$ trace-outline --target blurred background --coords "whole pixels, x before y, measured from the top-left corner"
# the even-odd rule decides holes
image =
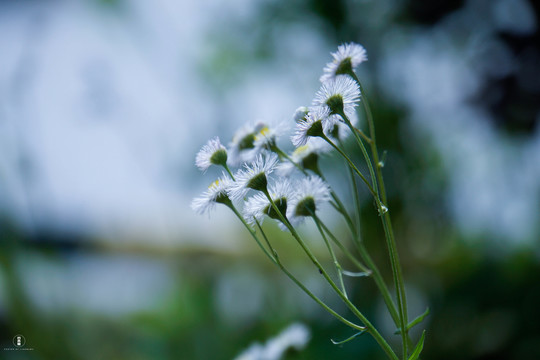
[[[387,151],[385,178],[408,291],[411,319],[429,307],[432,314],[419,326],[428,328],[423,359],[539,359],[540,355],[540,63],[539,3],[528,0],[450,0],[431,2],[412,0],[234,0],[230,1],[118,0],[1,0],[0,15],[0,359],[232,359],[255,342],[266,342],[295,320],[310,328],[311,339],[303,351],[287,353],[286,359],[316,359],[383,358],[378,346],[368,335],[336,347],[329,339],[343,340],[353,333],[322,311],[266,259],[231,213],[219,208],[209,216],[197,216],[188,206],[219,173],[214,168],[202,175],[194,166],[195,155],[208,138],[219,135],[226,144],[238,127],[251,120],[290,121],[297,106],[308,105],[320,85],[318,79],[339,44],[353,40],[365,46],[370,60],[357,71],[374,110],[380,149]],[[350,317],[284,233],[268,222],[267,229],[289,256],[289,265],[312,290]],[[371,281],[353,279],[348,284],[359,307],[390,337],[394,330]],[[364,240],[390,283],[391,277],[378,216],[366,195],[363,205]],[[8,351],[16,334],[24,335],[29,352]],[[322,165],[327,173],[341,172],[343,164],[330,155]],[[285,137],[284,148],[293,148]],[[341,186],[337,175],[332,185]]]

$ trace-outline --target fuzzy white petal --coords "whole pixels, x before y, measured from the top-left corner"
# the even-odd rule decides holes
[[[230,188],[229,191],[229,196],[233,199],[240,199],[244,197],[250,189],[248,185],[254,178],[262,174],[263,174],[267,177],[276,167],[279,159],[273,152],[264,156],[259,154],[255,161],[249,164],[244,164],[244,168],[237,171],[234,177],[236,180]]]
[[[336,73],[342,63],[347,60],[349,61],[353,70],[361,63],[367,60],[367,53],[364,47],[358,44],[354,43],[347,43],[339,46],[336,52],[332,53],[333,61],[326,65],[323,71],[324,74],[320,77],[320,82],[325,82],[332,79],[338,75]]]
[[[255,136],[254,144],[256,148],[262,149],[266,149],[273,144],[275,144],[278,138],[285,133],[287,129],[287,126],[284,122],[276,124],[272,124],[260,123],[259,129]]]
[[[313,101],[313,106],[318,107],[323,107],[330,109],[327,103],[329,99],[335,96],[341,96],[343,103],[343,109],[347,117],[352,121],[351,118],[355,116],[355,108],[360,98],[360,90],[357,83],[347,75],[337,75],[335,78],[323,83],[320,89],[317,93]]]
[[[214,137],[207,142],[201,149],[197,154],[195,162],[196,166],[202,171],[206,171],[213,163],[211,161],[213,155],[218,151],[227,151],[225,147],[221,143],[219,137]]]
[[[207,213],[212,210],[220,196],[228,196],[229,188],[232,186],[233,182],[227,175],[223,173],[221,177],[210,185],[206,191],[200,196],[196,198],[194,198],[191,204],[191,208],[198,213],[201,214]]]
[[[302,106],[298,108],[297,108],[293,116],[293,120],[296,122],[298,122],[306,119],[305,118],[305,117],[309,111],[308,107]]]
[[[229,163],[234,166],[240,165],[246,162],[254,161],[259,153],[260,155],[261,148],[255,146],[255,137],[259,129],[260,124],[250,123],[242,126],[234,135],[232,140],[229,145]],[[246,139],[250,139],[250,141],[246,141]],[[249,144],[247,148],[245,144]]]
[[[289,156],[291,161],[285,161],[279,164],[277,168],[277,173],[282,176],[290,176],[298,167],[294,164],[302,165],[303,161],[311,155],[315,155],[318,156],[322,154],[327,153],[332,150],[331,146],[323,140],[319,138],[311,138],[306,144],[295,149]]]
[[[296,126],[294,134],[291,136],[291,140],[294,146],[297,147],[305,145],[312,136],[309,135],[309,131],[316,122],[321,122],[322,127],[325,132],[329,129],[331,125],[328,121],[329,113],[328,107],[322,107],[318,106],[311,109],[305,117],[305,119],[298,122]]]
[[[243,213],[245,219],[250,225],[255,225],[255,221],[262,223],[271,206],[270,202],[266,196],[262,193],[258,193],[246,200]],[[288,202],[293,196],[293,189],[290,183],[287,179],[282,179],[269,187],[269,194],[273,201],[277,201],[280,199],[284,199]],[[287,229],[280,222],[282,230]]]
[[[310,176],[301,180],[296,193],[288,207],[287,217],[293,225],[297,225],[301,223],[306,215],[299,214],[298,205],[307,198],[313,198],[315,206],[315,211],[317,211],[326,203],[331,200],[331,191],[329,185],[318,176]]]

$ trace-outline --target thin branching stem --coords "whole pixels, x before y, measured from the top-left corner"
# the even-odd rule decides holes
[[[269,194],[267,189],[263,190],[263,191],[274,210],[278,215],[283,224],[286,226],[308,257],[317,268],[336,293],[353,313],[365,326],[367,331],[371,334],[390,358],[397,360],[398,358],[388,343],[371,323],[344,294],[330,277],[327,272],[304,242],[287,218],[281,212]]]
[[[374,197],[376,197],[376,194],[371,184],[356,166],[343,150],[338,147],[334,142],[325,135],[324,134],[319,137],[321,137],[329,144],[346,160],[349,165],[355,172],[363,181],[366,185]]]
[[[362,326],[356,324],[346,319],[339,314],[331,308],[302,284],[283,264],[276,251],[271,244],[269,240],[258,221],[256,221],[257,226],[264,239],[266,243],[269,247],[274,255],[272,261],[301,289],[311,298],[333,316],[346,325],[356,330],[363,331],[367,329]],[[257,242],[259,241],[255,233],[249,227],[248,229]]]
[[[351,328],[361,331],[363,331],[367,329],[350,321],[341,316],[315,295],[300,282],[282,263],[276,251],[272,246],[258,221],[256,221],[257,226],[263,236],[266,243],[270,249],[272,256],[270,253],[262,244],[255,231],[249,226],[241,215],[232,204],[227,204],[227,205],[239,219],[259,246],[271,261],[275,264],[298,286],[317,303],[333,316]]]
[[[365,261],[370,272],[377,286],[383,297],[385,303],[393,320],[397,327],[400,327],[400,319],[396,307],[384,280],[378,268],[367,251],[362,241],[357,242],[358,249],[364,261]],[[322,227],[336,244],[340,244],[328,227],[319,219],[320,223]]]
[[[400,309],[401,325],[404,351],[403,358],[407,358],[408,331],[406,327],[408,323],[408,316],[406,295],[402,271],[392,226],[391,219],[389,211],[381,213],[381,217],[389,251],[390,258],[395,280],[398,305]],[[376,171],[376,176],[380,191],[376,191],[383,203],[387,203],[387,199],[382,172],[382,165],[379,160],[376,139],[375,128],[372,114],[368,100],[361,83],[354,72],[351,70],[350,75],[358,84],[363,97],[362,102],[365,112],[369,129],[371,142],[369,142]]]
[[[234,176],[230,170],[230,169],[226,163],[222,165],[226,171],[233,181],[236,181],[234,177]]]
[[[343,271],[341,265],[337,259],[336,255],[323,230],[317,218],[313,212],[312,217],[317,227],[318,231],[319,231],[332,258],[338,277],[343,294],[348,298],[348,296],[345,285],[343,279]]]

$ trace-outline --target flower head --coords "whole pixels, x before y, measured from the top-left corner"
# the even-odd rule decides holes
[[[298,147],[306,144],[311,137],[321,137],[329,128],[330,123],[327,121],[330,113],[327,107],[315,107],[309,111],[304,120],[298,122],[294,133],[291,137],[292,144],[296,147]]]
[[[294,224],[300,223],[305,217],[312,216],[320,209],[322,205],[330,200],[330,186],[318,176],[311,176],[303,179],[298,187],[296,195],[290,203],[288,210],[288,219]]]
[[[260,122],[257,127],[258,130],[255,136],[254,144],[255,148],[270,150],[272,150],[276,145],[277,138],[285,132],[286,126],[284,123],[273,125],[268,125],[264,123]]]
[[[266,191],[268,182],[267,176],[274,170],[278,162],[278,157],[273,152],[265,156],[259,154],[254,163],[244,165],[244,169],[239,170],[235,175],[236,180],[230,188],[229,194],[232,199],[239,199],[244,197],[250,189],[261,191]]]
[[[282,359],[283,357],[289,349],[294,349],[295,351],[299,351],[303,349],[309,341],[311,336],[309,330],[305,325],[298,323],[294,323],[277,336],[268,340],[265,344],[255,343],[253,344],[236,357],[234,360],[275,360]]]
[[[230,205],[231,201],[229,197],[228,192],[230,187],[233,183],[231,179],[227,175],[223,174],[220,178],[212,183],[208,188],[201,196],[194,199],[191,204],[191,208],[199,214],[203,214],[208,212],[212,210],[216,203]]]
[[[279,215],[275,210],[267,197],[261,193],[256,193],[253,197],[249,198],[244,207],[244,217],[248,223],[254,225],[256,221],[262,223],[265,215],[275,220],[282,221]],[[271,198],[282,215],[286,218],[288,200],[292,198],[293,188],[288,180],[284,179],[274,184],[269,187],[269,193]],[[280,227],[285,228],[280,222]]]
[[[351,78],[345,75],[339,75],[334,78],[322,84],[313,101],[313,106],[326,107],[331,115],[340,115],[344,114],[351,120],[355,115],[355,108],[360,97],[360,92],[358,84]]]
[[[261,130],[262,124],[260,123],[256,124],[250,123],[243,126],[235,133],[231,142],[229,145],[230,161],[232,165],[239,165],[243,163],[252,161],[256,158],[260,151],[260,147],[257,147],[255,143],[257,133]]]
[[[348,43],[338,46],[337,52],[332,53],[333,61],[327,64],[323,71],[325,73],[321,76],[320,81],[325,82],[332,79],[341,74],[347,74],[353,71],[358,65],[367,60],[367,53],[363,46],[355,43]]]
[[[328,136],[339,141],[344,141],[351,133],[351,131],[347,124],[344,123],[340,115],[329,115],[329,123],[332,125],[329,125]],[[349,120],[353,126],[356,126],[358,122],[357,116],[348,116]]]
[[[304,106],[300,106],[302,107],[297,108],[293,116],[293,120],[297,123],[304,120],[310,109]]]
[[[196,166],[202,171],[206,171],[211,165],[226,165],[228,155],[225,147],[221,143],[219,137],[214,137],[207,142],[201,149],[197,154],[195,162]]]
[[[321,139],[310,139],[306,144],[298,147],[294,151],[290,156],[291,161],[285,161],[279,164],[277,170],[280,175],[287,176],[291,174],[298,166],[303,169],[310,170],[316,173],[319,173],[318,160],[321,154],[325,153],[331,150],[331,147]]]

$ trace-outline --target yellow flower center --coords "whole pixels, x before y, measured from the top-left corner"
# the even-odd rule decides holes
[[[220,183],[219,179],[217,180],[216,180],[212,183],[210,184],[208,188],[211,189],[218,187],[219,183]]]
[[[308,144],[301,146],[294,150],[293,155],[298,156],[300,156],[305,153],[308,152],[309,148]]]
[[[265,136],[268,135],[269,131],[270,133],[270,129],[266,126],[264,127],[260,130],[260,133]]]

